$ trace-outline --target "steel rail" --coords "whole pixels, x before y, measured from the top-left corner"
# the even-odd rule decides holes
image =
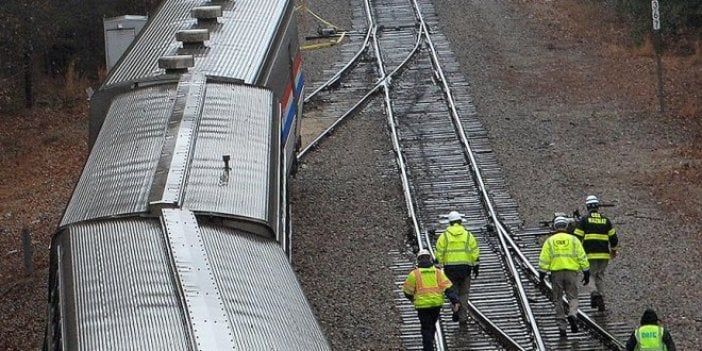
[[[529,268],[528,271],[532,273],[532,278],[538,276],[538,272],[529,261],[514,242],[505,226],[501,222],[491,202],[472,150],[463,130],[450,88],[447,83],[442,69],[439,64],[438,58],[432,42],[428,28],[425,28],[425,32],[426,41],[430,48],[433,62],[443,86],[452,113],[452,117],[457,126],[458,131],[465,148],[470,159],[472,169],[483,197],[484,204],[488,209],[493,223],[497,229],[498,235],[508,263],[513,274],[515,282],[518,286],[521,300],[534,334],[534,341],[538,350],[545,350],[545,345],[539,332],[537,324],[524,290],[515,267],[514,262],[507,249],[511,248],[517,255],[524,266]],[[600,326],[585,313],[579,309],[578,314],[579,319],[617,348],[622,351],[625,347],[619,340]],[[411,0],[422,25],[426,26],[416,0]]]
[[[425,246],[423,243],[420,225],[415,211],[413,197],[409,185],[409,181],[404,160],[402,148],[400,144],[390,97],[391,77],[414,56],[419,49],[423,37],[427,37],[427,27],[422,18],[418,18],[420,22],[418,28],[417,40],[412,51],[398,67],[391,74],[386,75],[382,55],[377,38],[377,26],[371,16],[370,0],[365,0],[364,4],[366,8],[367,21],[373,23],[372,42],[379,71],[381,75],[380,83],[368,94],[375,92],[379,86],[383,88],[387,119],[391,132],[391,137],[401,178],[407,209],[408,217],[412,222],[419,249],[429,249],[434,258],[434,252],[428,237],[424,236],[427,242]],[[512,350],[525,350],[517,342],[495,324],[474,305],[470,301],[466,307],[477,322],[486,330],[490,330],[492,335],[498,339],[502,344]],[[437,322],[437,350],[445,350],[445,339],[442,332],[441,324]]]
[[[381,83],[383,92],[383,97],[387,120],[391,130],[391,137],[396,156],[397,163],[400,170],[403,190],[409,218],[411,219],[417,240],[419,249],[424,249],[421,236],[422,236],[413,203],[409,181],[406,170],[406,166],[403,155],[395,123],[395,118],[391,102],[390,93],[390,80],[386,74],[385,67],[377,36],[377,26],[372,18],[371,9],[371,0],[363,0],[367,15],[370,21],[373,21],[373,28],[372,43],[375,53],[376,62],[381,79]],[[437,320],[436,327],[435,347],[437,351],[446,351],[446,343],[441,323]],[[420,29],[417,38],[417,44],[412,52],[415,53],[421,43],[422,33]]]
[[[482,195],[483,202],[487,209],[494,223],[499,222],[497,215],[489,199],[489,197],[472,149],[463,129],[451,90],[447,82],[439,61],[431,36],[416,0],[411,0],[415,9],[415,13],[424,29],[425,37],[425,41],[429,47],[435,70],[440,80],[451,112],[451,116],[461,141],[470,160],[470,164],[477,184]],[[531,309],[528,298],[520,279],[512,258],[507,250],[505,235],[508,236],[505,231],[499,229],[498,234],[501,245],[504,251],[507,264],[512,275],[513,281],[517,288],[517,294],[526,318],[532,330],[533,338],[537,350],[546,350],[545,345],[542,337],[539,331],[536,319]]]
[[[363,53],[367,51],[369,47],[369,42],[372,29],[371,25],[369,23],[363,44],[354,56],[338,71],[328,80],[308,95],[307,95],[303,101],[303,103],[308,103],[315,96],[320,92],[328,88],[340,80],[344,74],[354,66]]]
[[[588,326],[592,330],[598,334],[618,350],[625,350],[625,345],[620,342],[617,338],[602,327],[582,310],[578,309],[577,315],[580,320]],[[534,280],[538,279],[538,271],[519,248],[516,244],[511,236],[507,234],[507,240],[513,251],[519,259],[527,272],[531,273],[532,277]],[[505,226],[500,221],[497,224],[500,230],[509,233]],[[548,289],[552,291],[552,287],[549,282],[545,282]],[[566,301],[565,297],[562,301]]]
[[[412,222],[419,249],[428,249],[434,258],[434,251],[427,235],[422,235],[420,225],[414,207],[415,202],[411,191],[402,149],[400,143],[390,97],[390,80],[391,76],[386,76],[385,71],[385,67],[377,38],[377,27],[374,23],[374,28],[372,36],[372,42],[375,53],[377,66],[382,78],[380,83],[383,89],[386,112],[389,127],[391,131],[391,138],[397,161],[399,170],[407,209],[408,217]],[[474,305],[469,302],[466,307],[474,318],[484,329],[492,331],[492,335],[496,337],[502,344],[507,346],[511,350],[524,350],[517,342],[495,324]],[[418,31],[416,44],[410,55],[405,59],[399,67],[404,66],[409,59],[413,56],[418,49],[421,42],[422,37],[426,37],[426,25],[422,22],[418,27]],[[437,350],[445,350],[445,343],[441,323],[437,321]],[[366,7],[366,12],[370,15],[370,0],[366,0],[364,3]],[[371,17],[368,21],[372,21]]]
[[[455,105],[452,93],[444,75],[426,23],[423,18],[417,2],[412,0],[418,29],[416,45],[407,57],[391,73],[386,74],[377,35],[379,29],[371,15],[370,2],[365,2],[368,26],[363,46],[346,65],[336,72],[334,76],[317,89],[303,101],[308,103],[316,94],[341,80],[354,65],[363,53],[367,52],[372,38],[377,63],[382,76],[368,92],[350,109],[340,117],[303,150],[298,155],[298,161],[310,150],[318,145],[321,140],[333,132],[336,127],[354,113],[382,88],[384,92],[388,119],[394,138],[393,142],[398,164],[400,168],[408,216],[412,220],[415,236],[420,249],[429,249],[434,256],[432,247],[427,236],[420,235],[421,227],[413,203],[408,177],[398,134],[394,122],[395,118],[391,107],[389,94],[393,76],[406,67],[407,63],[417,54],[424,39],[431,50],[431,56],[435,77],[442,82],[442,87],[447,97],[447,103],[450,107],[453,121],[469,159],[476,183],[482,195],[482,202],[489,212],[492,221],[497,229],[500,244],[510,268],[514,282],[522,293],[520,297],[526,295],[514,262],[509,252],[510,247],[514,250],[525,269],[534,278],[539,274],[515,244],[508,231],[501,222],[491,203],[470,145],[464,132]],[[524,350],[519,344],[478,310],[471,302],[466,307],[473,318],[505,346],[509,349]],[[621,343],[584,313],[578,309],[578,318],[617,348],[623,349]],[[531,326],[533,331],[538,332],[538,327]],[[436,340],[445,340],[441,334]]]
[[[386,76],[384,65],[381,54],[376,35],[377,27],[375,27],[373,37],[373,46],[376,53],[376,59],[379,72],[382,78],[381,83],[386,114],[391,131],[391,138],[398,166],[400,170],[402,186],[405,197],[405,203],[407,210],[408,216],[412,221],[413,226],[420,250],[425,248],[422,245],[420,228],[414,207],[405,163],[401,146],[399,142],[399,138],[395,124],[395,117],[393,111],[389,94],[390,90],[390,83]],[[367,7],[370,0],[365,0]]]
[[[385,83],[389,84],[393,77],[404,69],[409,61],[411,59],[418,53],[421,43],[422,36],[419,35],[417,40],[413,49],[403,61],[391,72],[383,78],[379,79],[371,89],[358,101],[348,110],[334,121],[331,125],[324,130],[311,142],[300,151],[297,156],[298,161],[302,159],[310,150],[318,146],[319,142],[330,135],[335,129],[339,125],[346,120],[346,118],[354,114],[362,106],[367,102],[369,98],[381,89]],[[369,24],[369,28],[373,29]],[[422,30],[420,28],[420,34]]]
[[[506,333],[498,326],[491,321],[489,317],[484,314],[471,302],[467,300],[467,306],[465,306],[474,319],[484,330],[488,330],[494,332],[493,336],[497,338],[502,344],[510,350],[527,351],[519,343]],[[426,244],[433,257],[435,255],[428,235],[426,233],[422,236],[426,240]]]

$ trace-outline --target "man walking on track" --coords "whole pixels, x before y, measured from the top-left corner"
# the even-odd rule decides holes
[[[403,286],[403,292],[406,298],[413,302],[420,321],[423,346],[424,351],[434,351],[434,336],[436,332],[436,324],[440,315],[440,311],[444,301],[444,294],[451,301],[453,311],[457,311],[460,307],[460,302],[451,282],[446,276],[442,269],[435,267],[432,258],[431,254],[428,250],[424,249],[417,254],[417,267],[408,274]]]
[[[610,259],[614,259],[619,249],[619,244],[617,233],[610,220],[599,212],[600,203],[598,197],[591,195],[586,197],[586,206],[589,213],[578,221],[573,234],[581,240],[589,261],[591,272],[595,285],[595,289],[591,294],[591,307],[597,307],[599,311],[605,311],[604,290],[604,279],[605,271]]]
[[[565,217],[556,217],[553,224],[554,234],[544,242],[539,259],[539,276],[540,284],[543,284],[546,272],[550,272],[553,292],[552,300],[555,305],[557,325],[561,336],[566,336],[566,321],[564,307],[562,300],[564,292],[569,306],[567,321],[571,328],[571,332],[576,333],[578,329],[576,316],[578,308],[578,272],[582,270],[584,274],[583,284],[588,285],[590,276],[589,263],[581,243],[575,236],[567,233],[568,222]]]
[[[436,254],[438,263],[442,265],[447,276],[457,288],[459,297],[461,302],[461,307],[458,311],[454,313],[454,321],[459,321],[460,325],[465,326],[467,323],[467,312],[465,306],[467,305],[471,280],[471,272],[477,279],[479,272],[479,249],[477,241],[471,232],[468,231],[462,224],[462,216],[456,211],[451,211],[448,216],[449,226],[439,237],[436,244]]]

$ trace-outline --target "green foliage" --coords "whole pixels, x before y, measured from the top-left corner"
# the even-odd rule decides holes
[[[57,6],[57,21],[60,25],[56,33],[54,42],[48,49],[48,58],[52,60],[52,70],[64,73],[69,64],[75,60],[77,70],[82,73],[97,74],[97,68],[104,65],[104,49],[103,18],[129,14],[147,14],[157,1],[153,0],[116,0],[108,1],[64,0]],[[90,5],[86,6],[87,1]]]

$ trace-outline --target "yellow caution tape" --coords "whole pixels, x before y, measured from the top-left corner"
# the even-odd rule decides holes
[[[335,25],[324,19],[315,13],[311,10],[304,3],[295,7],[295,11],[299,11],[303,10],[310,14],[314,17],[320,22],[327,26],[332,28],[341,33],[337,39],[324,42],[320,42],[311,44],[301,45],[300,49],[304,51],[314,50],[326,48],[334,46],[340,44],[347,35],[347,31],[342,28]]]
[[[333,24],[328,21],[327,21],[318,15],[308,8],[305,4],[302,4],[295,7],[296,12],[297,11],[304,10],[310,14],[318,20],[327,26],[333,28],[338,31],[343,31],[345,32],[346,30]]]

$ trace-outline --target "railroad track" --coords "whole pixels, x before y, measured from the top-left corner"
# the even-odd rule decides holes
[[[458,209],[464,216],[464,225],[476,235],[481,249],[481,273],[471,286],[469,312],[473,321],[465,328],[450,320],[450,310],[444,307],[437,337],[437,350],[621,350],[631,328],[609,320],[586,307],[581,308],[579,315],[583,330],[564,339],[558,335],[553,306],[548,297],[548,291],[543,291],[535,285],[539,245],[538,238],[548,234],[543,230],[520,231],[517,206],[504,185],[501,168],[489,144],[486,132],[477,118],[468,91],[469,86],[460,72],[445,38],[434,31],[438,21],[430,1],[404,0],[364,0],[363,19],[356,13],[354,27],[365,28],[365,40],[350,59],[325,85],[321,85],[305,102],[313,101],[323,94],[333,94],[331,86],[366,87],[367,91],[359,100],[350,99],[351,94],[342,90],[335,93],[349,106],[341,115],[337,106],[316,106],[336,112],[340,119],[317,138],[300,156],[319,144],[336,126],[379,94],[382,98],[406,198],[408,216],[414,229],[409,241],[417,248],[430,248],[435,239],[431,232],[441,233],[447,226],[446,213]],[[398,289],[414,263],[400,252],[391,252],[398,290],[396,302],[403,320],[402,337],[404,347],[409,350],[421,350],[421,336],[415,310]],[[375,63],[375,79],[367,77],[370,63]],[[361,61],[365,70],[360,74],[350,75]],[[582,295],[581,302],[590,298]]]

